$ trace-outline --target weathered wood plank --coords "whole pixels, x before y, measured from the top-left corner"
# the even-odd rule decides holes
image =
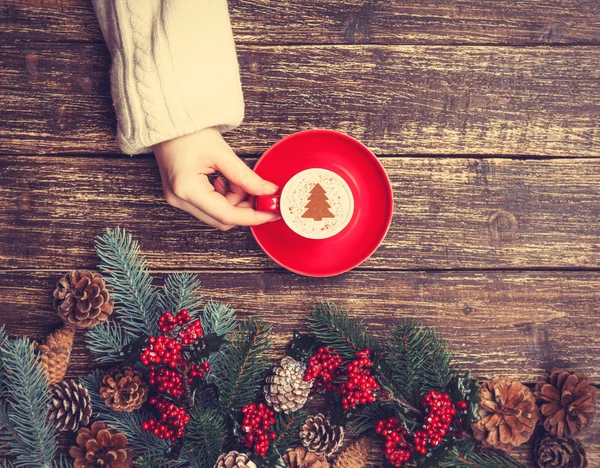
[[[247,112],[245,124],[228,138],[241,154],[259,154],[280,138],[301,129],[316,127],[336,129],[357,137],[379,154],[471,154],[577,156],[600,156],[600,69],[600,47],[553,48],[370,46],[243,47],[239,48]],[[0,80],[3,84],[2,95],[3,124],[0,130],[0,152],[7,154],[76,153],[118,153],[114,138],[114,121],[108,83],[109,61],[103,44],[27,44],[4,46],[0,54]]]
[[[493,2],[483,2],[475,0],[446,0],[442,1],[418,0],[371,1],[367,0],[229,0],[233,28],[238,43],[255,44],[316,44],[320,43],[421,44],[596,44],[600,43],[600,6],[595,0],[525,1],[497,0]],[[85,0],[3,0],[0,26],[8,39],[60,41],[98,41],[102,39],[90,2]]]
[[[374,331],[381,332],[392,320],[400,318],[415,318],[437,328],[454,350],[459,367],[473,369],[478,378],[490,378],[494,376],[512,376],[527,382],[534,382],[548,369],[555,365],[574,367],[589,374],[595,383],[600,380],[600,369],[597,358],[600,352],[600,326],[596,318],[599,306],[600,275],[596,273],[568,272],[467,272],[427,273],[357,272],[330,279],[311,279],[283,273],[213,271],[201,273],[201,280],[207,296],[233,305],[241,316],[261,316],[275,325],[276,354],[281,354],[294,329],[301,327],[306,313],[316,301],[328,299],[335,302],[366,321]],[[22,272],[0,271],[0,320],[11,334],[28,336],[40,340],[60,323],[52,309],[51,291],[59,272]],[[80,334],[76,340],[69,373],[70,378],[84,375],[94,367]],[[600,462],[600,423],[596,423],[580,436],[588,452],[589,466],[598,466]],[[529,448],[522,448],[515,455],[524,462],[530,461]]]
[[[600,181],[600,159],[557,159],[553,160],[384,158],[383,163],[391,179],[395,196],[395,215],[388,236],[378,251],[362,267],[371,269],[544,268],[600,268],[600,208],[598,204]],[[107,227],[122,226],[130,230],[141,243],[153,268],[271,268],[275,266],[259,249],[247,229],[239,228],[227,233],[212,230],[184,213],[165,204],[155,160],[149,158],[2,157],[0,161],[0,268],[69,268],[74,265],[94,267],[93,239]]]

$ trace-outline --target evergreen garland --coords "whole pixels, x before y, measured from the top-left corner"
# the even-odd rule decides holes
[[[442,468],[525,468],[523,465],[501,451],[489,448],[484,448],[474,443],[472,439],[467,439],[456,444],[454,448],[450,451],[445,460],[440,462],[439,467]]]
[[[6,445],[14,467],[19,468],[44,467],[52,467],[57,448],[56,439],[56,430],[47,419],[49,397],[46,374],[39,365],[39,358],[33,349],[31,340],[24,338],[17,338],[9,341],[3,333],[0,360],[2,368],[0,395],[0,443]]]
[[[246,404],[253,401],[262,388],[262,384],[270,365],[268,354],[271,349],[271,339],[272,327],[264,322],[251,319],[240,324],[239,328],[233,333],[230,339],[230,343],[223,348],[213,371],[213,378],[220,391],[220,402],[221,410],[225,413],[239,409]]]
[[[312,312],[308,318],[308,325],[311,331],[322,344],[336,350],[345,362],[355,359],[356,352],[368,349],[374,351],[378,349],[375,338],[368,332],[368,329],[364,322],[348,316],[348,314],[334,304],[326,303],[322,303],[314,307]]]

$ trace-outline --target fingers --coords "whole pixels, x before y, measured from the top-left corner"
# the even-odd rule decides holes
[[[247,206],[238,207],[233,205],[230,201],[215,189],[206,176],[198,177],[187,177],[179,181],[173,187],[174,194],[180,199],[188,203],[217,221],[223,225],[235,225],[252,226],[261,224],[275,220],[279,218],[278,214],[266,212],[259,212]],[[238,193],[231,191],[230,200],[238,203],[242,201],[245,196],[242,191],[237,188],[233,187]]]
[[[227,231],[236,226],[234,225],[226,225],[216,220],[189,203],[179,198],[172,194],[166,197],[168,203],[172,206],[180,209],[186,212],[200,220],[202,222],[209,225],[222,231]]]
[[[272,195],[279,189],[276,185],[263,179],[254,172],[227,146],[214,160],[215,168],[221,171],[230,181],[234,183],[246,192],[253,195]]]

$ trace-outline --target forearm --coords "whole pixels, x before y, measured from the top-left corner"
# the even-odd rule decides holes
[[[111,82],[113,99],[118,120],[118,142],[124,153],[135,154],[150,151],[153,145],[209,127],[215,127],[223,132],[239,126],[243,118],[244,107],[237,60],[226,0],[93,0],[97,15],[112,58]]]

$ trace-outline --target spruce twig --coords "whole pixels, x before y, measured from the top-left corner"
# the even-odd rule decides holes
[[[99,363],[104,364],[112,364],[122,362],[124,358],[122,350],[133,341],[133,337],[125,331],[121,325],[114,321],[107,321],[86,332],[85,336],[88,349],[95,355],[94,360]]]
[[[393,393],[393,397],[410,402],[415,406],[419,404],[422,396],[430,390],[446,391],[455,375],[455,371],[451,365],[451,355],[445,342],[439,337],[435,331],[412,321],[408,321],[394,325],[388,334],[382,355],[378,365],[382,380],[386,381]]]
[[[218,362],[213,373],[213,378],[220,391],[220,398],[221,408],[223,412],[240,409],[243,405],[254,399],[261,387],[264,377],[270,366],[268,355],[271,348],[271,336],[272,327],[264,322],[249,319],[240,325],[238,330],[232,334],[229,344],[224,347],[218,357]]]
[[[184,450],[187,454],[188,458],[192,458],[198,461],[198,466],[202,468],[212,468],[221,452],[223,442],[227,435],[227,426],[224,419],[223,413],[217,409],[210,409],[206,410],[198,410],[192,414],[186,430],[187,435]]]
[[[8,340],[4,336],[0,356],[0,361],[2,368],[2,382],[0,420],[0,441],[7,444],[9,456],[15,457],[12,462],[15,467],[51,467],[57,450],[56,430],[47,418],[48,408],[50,398],[47,385],[47,378],[32,347],[32,342],[26,338]]]
[[[466,440],[457,442],[456,446],[447,454],[447,458],[439,466],[443,468],[526,468],[522,464],[503,451],[488,448],[484,448],[480,445],[475,443],[471,438]]]
[[[310,415],[305,410],[301,409],[291,414],[286,414],[279,412],[275,415],[276,421],[274,427],[275,432],[277,436],[273,441],[273,448],[281,453],[287,448],[292,446],[298,443],[298,436],[301,427],[308,417]]]
[[[315,307],[307,319],[310,329],[320,342],[338,352],[345,362],[355,359],[356,352],[368,349],[372,351],[378,350],[375,338],[368,332],[367,327],[364,323],[354,318],[350,318],[346,312],[339,308],[335,304],[323,303]]]
[[[187,272],[175,273],[167,276],[162,292],[159,297],[161,308],[161,312],[170,311],[175,314],[184,309],[188,310],[190,316],[194,317],[198,315],[202,306],[203,300],[203,296],[200,290],[200,282],[198,276]]]
[[[108,229],[104,235],[96,239],[96,252],[101,261],[99,266],[112,289],[110,294],[115,300],[119,312],[118,316],[126,332],[136,338],[143,336],[154,336],[158,331],[157,321],[160,314],[157,289],[152,285],[152,281],[145,258],[140,255],[140,245],[132,239],[132,236],[119,228],[111,229]]]

